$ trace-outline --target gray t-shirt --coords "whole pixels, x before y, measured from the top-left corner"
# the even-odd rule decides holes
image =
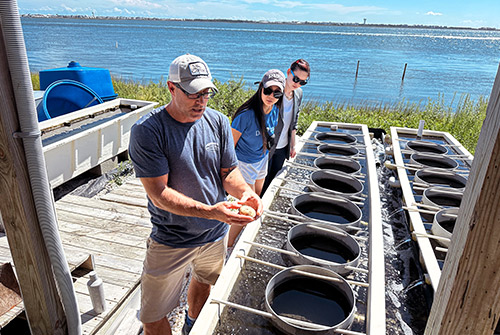
[[[207,107],[202,118],[192,123],[181,123],[172,118],[163,106],[156,109],[136,122],[132,128],[129,148],[129,152],[137,178],[148,177],[156,177],[168,174],[168,186],[191,198],[206,204],[212,205],[218,202],[226,200],[225,192],[222,184],[221,169],[236,166],[237,162],[231,131],[228,118],[222,114]],[[227,233],[228,225],[222,222],[200,218],[176,215],[155,206],[148,197],[148,208],[153,226],[151,238],[160,243],[174,247],[195,247],[219,240]]]

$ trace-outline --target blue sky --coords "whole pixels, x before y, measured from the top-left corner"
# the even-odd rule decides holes
[[[416,1],[394,0],[342,0],[336,1],[314,0],[208,0],[202,1],[184,0],[29,0],[18,0],[20,14],[36,13],[41,14],[78,14],[106,16],[131,16],[173,18],[234,19],[280,21],[348,22],[361,24],[366,17],[367,23],[395,24],[415,24],[449,26],[482,27],[500,28],[500,0],[422,0]]]

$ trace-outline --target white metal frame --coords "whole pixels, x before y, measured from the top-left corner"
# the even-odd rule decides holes
[[[372,149],[370,136],[366,125],[314,121],[302,137],[307,140],[318,126],[325,126],[336,125],[340,128],[360,129],[362,132],[366,150],[366,160],[368,171],[368,180],[370,192],[369,247],[369,282],[367,308],[367,335],[385,334],[386,330],[385,291],[385,265],[383,247],[383,236],[379,190],[374,154]],[[233,252],[229,258],[217,282],[213,288],[191,332],[195,334],[212,334],[217,325],[219,314],[226,307],[210,302],[213,300],[226,301],[229,296],[241,270],[242,259],[236,257],[238,252]],[[248,225],[243,232],[234,248],[235,251],[244,250],[247,255],[252,246],[244,241],[254,241],[261,225],[261,218]],[[287,161],[284,167],[269,187],[263,198],[264,208],[268,209],[275,196],[277,188],[281,183],[280,178],[291,164]],[[300,152],[304,144],[304,141],[297,141],[296,151]]]
[[[416,202],[413,193],[404,164],[403,157],[399,143],[400,135],[406,135],[417,136],[417,129],[396,127],[391,127],[391,134],[393,145],[394,160],[397,166],[397,170],[402,190],[405,206],[415,210],[408,211],[412,233],[414,232],[416,240],[420,249],[421,261],[428,275],[428,280],[435,293],[437,289],[441,274],[441,271],[436,256],[431,246],[430,239],[426,236],[427,232],[417,208],[414,204]],[[429,136],[441,138],[448,144],[454,145],[454,150],[459,154],[466,156],[472,163],[473,155],[464,147],[450,134],[446,132],[424,130],[423,136]]]

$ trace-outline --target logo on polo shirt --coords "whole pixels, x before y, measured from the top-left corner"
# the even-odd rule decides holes
[[[219,151],[219,144],[215,142],[207,143],[205,147],[206,151],[210,151],[217,152]]]

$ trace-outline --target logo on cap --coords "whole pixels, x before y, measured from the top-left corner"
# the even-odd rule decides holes
[[[277,79],[281,80],[282,78],[282,76],[278,73],[270,73],[268,76],[269,79]]]
[[[201,62],[193,62],[188,65],[189,70],[191,75],[194,76],[208,76],[209,74],[208,70],[205,64]]]

